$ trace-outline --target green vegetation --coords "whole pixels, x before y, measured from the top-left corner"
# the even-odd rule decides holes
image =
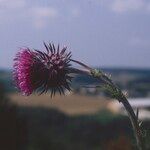
[[[58,111],[52,109],[36,108],[20,108],[20,118],[27,118],[28,130],[27,140],[28,138],[27,150],[50,150],[48,149],[57,150],[101,150],[117,150],[115,149],[122,150],[136,150],[134,146],[135,146],[135,141],[133,141],[133,134],[130,122],[128,118],[123,116],[114,115],[110,112],[106,111],[102,111],[94,115],[88,115],[69,117]],[[150,148],[149,139],[150,141],[150,136],[148,132],[147,133],[146,140],[147,150]],[[150,123],[148,120],[147,122],[143,122],[144,129],[148,130]],[[122,144],[126,144],[123,146],[122,148]]]
[[[99,112],[98,114],[89,116],[81,116],[69,117],[55,110],[51,110],[40,108],[21,108],[21,116],[29,119],[29,141],[27,149],[40,150],[46,150],[50,149],[59,150],[59,149],[64,150],[89,150],[106,149],[107,145],[112,141],[117,139],[123,136],[125,141],[127,141],[130,148],[132,143],[128,141],[128,138],[131,137],[132,132],[130,127],[129,120],[125,117],[122,118],[117,116],[113,116],[110,112]]]

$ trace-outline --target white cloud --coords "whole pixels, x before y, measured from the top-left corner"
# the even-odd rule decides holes
[[[143,13],[150,13],[150,1],[146,0],[106,0],[104,4],[105,4],[106,7],[109,7],[112,11],[116,13],[120,13],[121,15],[121,13],[132,12],[136,12],[140,11],[139,12],[141,11]],[[104,0],[103,1],[104,3]]]
[[[35,7],[31,8],[31,12],[33,20],[33,22],[36,28],[44,28],[50,20],[54,19],[58,16],[58,12],[55,8],[51,7],[36,7],[34,8]]]
[[[31,24],[32,25],[36,28],[42,28],[46,27],[46,26],[49,22],[50,21],[58,16],[58,12],[55,8],[46,6],[35,5],[29,1],[25,0],[0,0],[0,24],[10,24],[14,22],[14,20],[18,21],[26,18]]]
[[[135,11],[143,9],[145,6],[146,1],[142,0],[114,0],[114,1],[111,6],[111,9],[115,12],[121,13],[124,12],[131,11]]]
[[[25,7],[26,9],[26,0],[0,0],[0,23],[1,25],[10,24],[14,22],[14,20],[18,19],[18,18],[22,17],[23,11]]]
[[[81,13],[81,10],[79,5],[75,6],[69,3],[68,6],[64,5],[63,7],[56,7],[56,6],[55,2],[54,5],[44,5],[46,4],[41,5],[39,2],[26,0],[0,0],[0,25],[12,24],[16,22],[22,22],[25,20],[32,25],[30,26],[33,27],[36,29],[43,29],[49,25],[52,21],[56,21],[59,17],[66,17],[66,16],[70,18],[75,17],[79,17]],[[68,1],[64,0],[64,4],[66,2]],[[65,8],[65,12],[64,10]]]
[[[21,8],[25,6],[26,5],[26,1],[24,0],[0,0],[0,8],[3,9],[12,9]]]
[[[40,18],[46,17],[55,18],[57,15],[57,10],[51,7],[37,7],[32,9],[33,14]]]
[[[131,12],[138,12],[150,14],[150,0],[89,0],[89,2],[99,5],[101,7],[105,7],[103,8],[108,9],[114,12],[119,14]]]

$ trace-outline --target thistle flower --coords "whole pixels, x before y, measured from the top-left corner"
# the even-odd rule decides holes
[[[38,50],[30,50],[29,48],[21,49],[21,51],[16,54],[13,73],[13,77],[17,87],[24,95],[29,95],[33,93],[35,91],[40,91],[40,94],[45,93],[49,90],[51,91],[51,96],[55,95],[56,90],[57,92],[58,90],[60,94],[64,93],[64,89],[71,90],[69,84],[70,86],[71,79],[73,78],[69,76],[69,70],[70,64],[71,52],[67,53],[66,52],[66,47],[64,47],[61,51],[58,44],[57,50],[54,44],[45,44],[44,42],[45,49],[46,47],[46,52],[42,52]]]
[[[141,128],[139,124],[138,116],[136,116],[130,104],[126,98],[126,97],[121,91],[112,81],[108,76],[101,71],[96,69],[92,69],[92,68],[79,61],[71,59],[71,52],[67,53],[66,52],[66,47],[64,48],[60,51],[59,46],[58,44],[57,50],[53,44],[45,44],[44,42],[45,49],[46,47],[47,52],[42,52],[38,50],[30,50],[29,48],[21,49],[21,52],[18,52],[14,60],[15,61],[14,65],[14,69],[13,73],[14,79],[18,88],[23,94],[28,95],[32,94],[35,91],[40,91],[41,93],[46,92],[51,89],[51,96],[55,95],[57,89],[60,93],[64,93],[64,89],[66,89],[70,90],[70,84],[72,77],[69,76],[70,73],[83,74],[88,75],[94,78],[96,78],[103,81],[104,87],[108,87],[105,89],[108,90],[117,100],[123,104],[128,114],[134,130],[134,132],[139,150],[145,149],[143,143],[143,134]],[[79,69],[70,67],[70,62],[73,62],[83,67],[85,69]]]

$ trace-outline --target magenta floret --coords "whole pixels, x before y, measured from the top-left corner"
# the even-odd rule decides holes
[[[44,42],[45,47],[47,51],[46,53],[38,50],[31,50],[27,48],[25,49],[21,49],[21,51],[16,54],[14,66],[14,70],[13,72],[14,78],[16,85],[21,92],[25,95],[29,95],[33,93],[33,91],[40,91],[40,93],[46,92],[51,89],[51,96],[55,94],[56,91],[59,91],[59,94],[64,93],[64,89],[70,90],[70,86],[69,86],[71,79],[69,75],[69,71],[70,63],[69,65],[71,54],[72,53],[66,53],[66,48],[62,48],[61,52],[58,45],[57,50],[53,44],[48,44],[47,46]]]

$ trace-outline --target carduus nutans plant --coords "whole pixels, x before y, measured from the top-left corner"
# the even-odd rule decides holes
[[[96,69],[92,69],[92,68],[79,61],[71,59],[71,52],[67,53],[66,51],[66,47],[65,47],[60,50],[59,46],[59,44],[57,48],[52,44],[44,44],[46,51],[47,52],[42,52],[38,50],[32,50],[28,48],[23,48],[16,54],[14,65],[13,75],[16,85],[21,92],[25,95],[29,95],[33,93],[34,91],[38,91],[41,93],[47,92],[49,89],[51,92],[51,97],[54,95],[57,90],[60,94],[64,93],[64,89],[71,90],[70,87],[70,83],[72,78],[70,75],[71,73],[88,75],[96,79],[97,79],[99,83],[101,81],[100,87],[106,90],[115,98],[120,102],[122,102],[122,103],[126,110],[128,114],[133,127],[137,143],[137,146],[139,150],[145,150],[145,146],[143,142],[143,133],[139,124],[138,115],[136,116],[130,104],[126,98],[126,97],[121,91],[112,81],[109,77],[100,70]],[[76,63],[78,64],[84,68],[85,69],[81,69],[73,68],[70,63],[72,62]]]
[[[65,47],[60,50],[59,46],[58,44],[57,48],[52,44],[48,44],[44,43],[45,48],[45,52],[42,52],[38,50],[32,50],[28,48],[21,48],[19,52],[16,55],[14,61],[14,65],[13,76],[15,83],[17,87],[23,94],[28,96],[29,95],[36,91],[40,92],[40,94],[45,93],[49,90],[51,91],[51,96],[55,95],[56,90],[57,91],[61,94],[62,93],[64,93],[64,89],[71,90],[70,87],[70,83],[72,78],[69,74],[69,69],[71,65],[70,63],[71,57],[71,52],[67,53],[66,51],[66,47]]]

